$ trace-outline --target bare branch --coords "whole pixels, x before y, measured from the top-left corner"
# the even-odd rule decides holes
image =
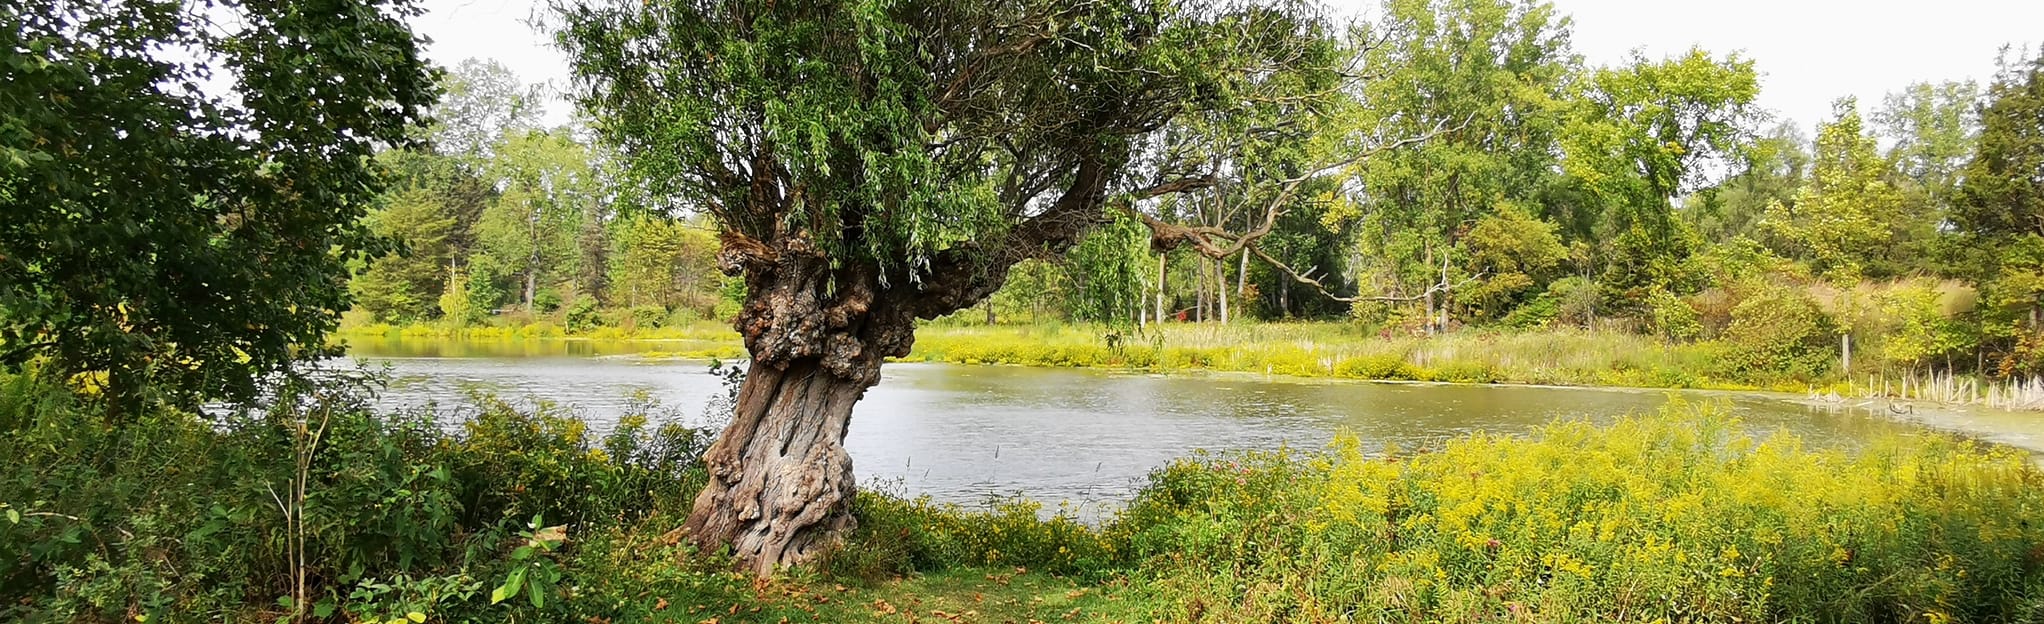
[[[1294,177],[1280,180],[1281,187],[1278,193],[1263,206],[1263,217],[1254,229],[1244,232],[1233,232],[1216,226],[1188,226],[1172,224],[1134,209],[1132,203],[1122,203],[1121,208],[1141,221],[1152,231],[1152,247],[1164,252],[1189,244],[1199,253],[1210,258],[1221,259],[1255,246],[1256,242],[1271,233],[1300,188],[1309,181],[1364,161],[1379,154],[1428,141],[1443,134],[1466,128],[1471,119],[1466,118],[1451,128],[1444,119],[1424,133],[1373,146],[1342,159],[1319,166]],[[1139,194],[1138,199],[1154,196]]]
[[[1248,251],[1264,262],[1284,273],[1296,282],[1312,287],[1325,296],[1338,302],[1351,303],[1366,301],[1377,302],[1411,302],[1425,298],[1433,294],[1450,292],[1479,281],[1486,277],[1488,273],[1480,273],[1453,284],[1438,282],[1419,294],[1408,296],[1393,296],[1349,297],[1336,294],[1322,282],[1311,277],[1312,269],[1305,273],[1301,273],[1287,264],[1270,256],[1259,247],[1251,246]]]

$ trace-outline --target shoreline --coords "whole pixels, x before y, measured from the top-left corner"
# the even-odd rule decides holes
[[[1324,369],[1314,374],[1197,366],[1132,366],[1124,362],[1056,362],[1007,359],[988,361],[923,351],[921,339],[918,350],[906,358],[890,359],[888,364],[920,364],[1079,369],[1114,375],[1247,379],[1321,385],[1364,383],[1410,386],[1483,386],[1559,390],[1585,390],[1620,393],[1677,392],[1690,395],[1754,398],[1795,404],[1814,410],[1850,411],[1989,443],[2020,449],[2034,455],[2044,467],[2044,421],[2028,413],[1920,399],[1843,397],[1827,401],[1820,393],[1826,389],[1810,386],[1801,391],[1751,386],[1680,387],[1585,383],[1519,381],[1502,374],[1484,381],[1460,381],[1441,379],[1393,379],[1343,376]],[[648,362],[706,361],[744,356],[740,343],[694,338],[612,338],[593,336],[444,338],[415,336],[373,336],[399,342],[423,341],[437,344],[600,343],[675,344],[710,343],[718,347],[693,351],[630,351],[615,353],[554,353],[544,357],[596,358]],[[368,355],[351,350],[347,358],[451,357],[540,357],[526,354],[486,354],[470,356],[412,355],[379,352],[373,347]],[[957,338],[939,329],[939,341]],[[1894,405],[1908,406],[1908,412],[1894,412]],[[343,333],[342,338],[373,337]]]

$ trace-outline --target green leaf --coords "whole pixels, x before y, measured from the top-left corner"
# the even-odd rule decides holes
[[[426,615],[418,611],[411,611],[406,614],[406,618],[416,623],[423,623],[426,619]]]
[[[517,594],[523,585],[526,572],[526,568],[520,567],[510,573],[503,584],[492,592],[492,604],[498,603]]]
[[[545,604],[545,593],[542,589],[540,583],[532,583],[527,586],[527,592],[532,605],[536,608],[544,608]]]
[[[314,617],[319,618],[327,618],[331,616],[335,610],[335,605],[329,600],[323,600],[314,606],[313,613]]]
[[[6,512],[7,517],[11,524],[19,524],[20,520],[20,515],[18,511],[13,509],[8,509]]]

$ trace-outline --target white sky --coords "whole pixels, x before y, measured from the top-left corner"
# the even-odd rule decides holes
[[[1618,64],[1636,47],[1652,59],[1679,53],[1697,44],[1717,55],[1737,51],[1754,61],[1763,75],[1760,104],[1807,129],[1829,115],[1832,100],[1845,95],[1859,96],[1863,111],[1878,105],[1882,96],[1914,82],[1971,79],[1984,83],[1992,78],[1997,51],[2006,43],[2033,49],[2044,40],[2044,0],[1939,0],[1933,3],[1892,0],[1553,0],[1560,12],[1574,17],[1573,47],[1592,64]],[[535,0],[424,0],[429,11],[413,27],[434,41],[427,55],[448,68],[466,57],[495,58],[530,82],[566,82],[566,62],[546,38],[524,23],[535,9]],[[556,124],[569,120],[568,103],[550,104],[546,121]],[[1332,0],[1343,8],[1374,6],[1377,0]]]

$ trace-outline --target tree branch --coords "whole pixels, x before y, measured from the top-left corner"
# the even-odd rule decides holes
[[[1437,282],[1421,293],[1410,296],[1394,296],[1348,297],[1335,294],[1323,282],[1297,271],[1284,262],[1279,261],[1265,253],[1261,248],[1252,246],[1249,251],[1263,261],[1284,273],[1298,283],[1310,286],[1328,298],[1343,303],[1353,303],[1365,301],[1378,302],[1410,302],[1419,300],[1436,293],[1451,292],[1487,277],[1487,273],[1480,273],[1453,284]]]
[[[1426,132],[1362,150],[1348,157],[1316,167],[1297,176],[1278,181],[1282,185],[1279,191],[1263,208],[1264,217],[1255,229],[1239,233],[1213,226],[1188,226],[1171,224],[1137,210],[1129,203],[1123,203],[1122,209],[1143,222],[1152,232],[1152,247],[1163,253],[1188,244],[1202,255],[1215,259],[1225,258],[1250,247],[1273,231],[1277,222],[1305,182],[1364,161],[1379,154],[1428,141],[1443,134],[1466,128],[1471,119],[1466,118],[1452,127],[1447,127],[1447,120],[1442,120]]]

